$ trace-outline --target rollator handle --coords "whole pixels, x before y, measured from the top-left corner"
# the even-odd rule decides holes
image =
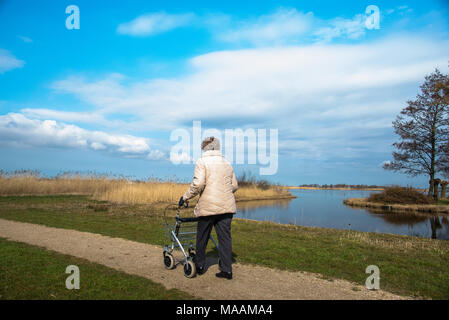
[[[184,207],[184,208],[188,208],[189,207],[188,200],[185,200],[183,204],[184,205],[179,206],[178,204],[178,209]]]

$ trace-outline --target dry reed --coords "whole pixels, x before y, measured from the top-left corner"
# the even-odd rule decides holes
[[[170,181],[164,181],[153,179],[146,181],[135,181],[121,177],[115,178],[103,175],[87,174],[88,175],[76,174],[62,174],[52,178],[41,177],[37,172],[23,171],[9,174],[0,171],[0,195],[6,196],[17,195],[51,195],[72,194],[91,195],[94,199],[107,201],[115,203],[132,204],[173,203],[177,202],[179,198],[188,188],[189,184]],[[265,189],[250,185],[239,188],[236,194],[237,201],[245,200],[268,199],[275,199],[291,197],[291,194],[286,190],[276,186],[271,186]]]

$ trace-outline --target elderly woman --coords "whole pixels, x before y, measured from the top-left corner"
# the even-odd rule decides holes
[[[219,140],[213,137],[208,137],[202,143],[201,148],[203,152],[202,156],[197,160],[195,168],[193,181],[185,194],[180,198],[179,205],[182,206],[186,200],[188,200],[199,194],[200,196],[194,211],[195,216],[200,218],[198,223],[197,232],[197,240],[195,260],[198,275],[205,273],[206,251],[206,247],[213,226],[218,236],[219,244],[218,248],[219,254],[219,269],[222,271],[215,275],[220,278],[232,279],[232,253],[231,222],[233,215],[236,211],[236,206],[234,193],[238,188],[238,184],[232,166],[222,155],[220,151],[220,144]]]

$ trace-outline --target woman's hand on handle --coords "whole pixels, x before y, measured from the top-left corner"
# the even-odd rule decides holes
[[[185,206],[183,207],[188,208],[188,200],[184,200],[183,196],[182,195],[179,201],[178,206],[179,207]]]

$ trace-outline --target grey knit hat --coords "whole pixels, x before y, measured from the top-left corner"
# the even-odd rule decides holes
[[[213,150],[220,150],[220,143],[218,139],[214,137],[208,137],[204,139],[201,145],[201,149],[204,151]]]

